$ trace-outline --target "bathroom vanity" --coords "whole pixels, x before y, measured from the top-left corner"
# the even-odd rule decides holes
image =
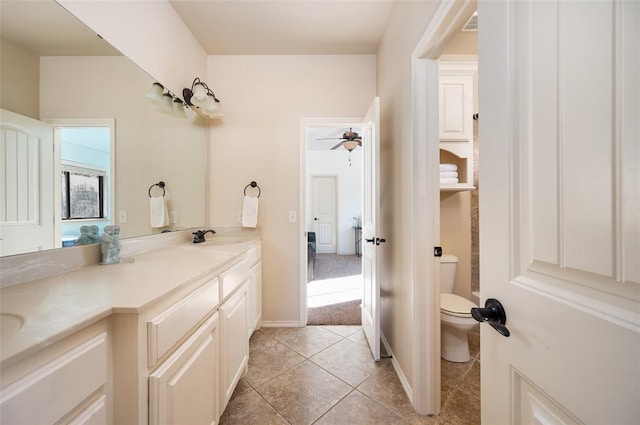
[[[93,424],[216,424],[239,380],[246,371],[249,357],[249,337],[261,322],[261,239],[258,232],[238,230],[209,237],[204,244],[192,244],[185,239],[134,254],[134,262],[103,266],[97,264],[0,289],[2,336],[0,366],[0,420],[1,424],[52,423]]]

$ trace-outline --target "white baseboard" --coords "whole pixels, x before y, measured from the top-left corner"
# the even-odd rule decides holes
[[[413,398],[413,392],[408,380],[407,379],[390,347],[390,346],[383,333],[381,331],[381,340],[384,346],[386,351],[391,357],[391,362],[405,392],[412,406],[414,405]]]
[[[301,327],[299,321],[262,321],[261,323],[261,327]]]

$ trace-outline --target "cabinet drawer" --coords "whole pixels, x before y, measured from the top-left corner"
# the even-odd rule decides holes
[[[161,357],[214,309],[219,304],[219,279],[215,278],[205,285],[163,312],[147,323],[148,337],[148,363],[149,367],[153,366],[157,360]]]
[[[222,300],[224,300],[237,288],[246,280],[249,274],[249,263],[246,258],[245,258],[220,275],[220,277],[222,288]]]
[[[107,382],[107,333],[102,333],[83,343],[3,389],[0,395],[0,421],[3,425],[42,424],[54,423],[67,414]]]

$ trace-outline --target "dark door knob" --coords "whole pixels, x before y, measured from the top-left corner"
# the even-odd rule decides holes
[[[497,332],[506,337],[510,337],[510,332],[506,326],[506,313],[501,303],[496,299],[490,298],[486,300],[484,308],[477,307],[471,309],[471,314],[473,318],[479,322],[485,322],[492,326]]]
[[[367,239],[365,237],[365,242],[371,243],[375,243],[375,238]]]
[[[319,218],[314,218],[314,221],[317,221],[318,219]]]

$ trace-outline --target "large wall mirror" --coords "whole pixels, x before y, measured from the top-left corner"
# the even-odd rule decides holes
[[[52,0],[25,1],[1,0],[0,29],[0,78],[2,123],[0,143],[0,160],[3,169],[0,178],[0,256],[73,245],[81,238],[80,226],[98,226],[99,233],[106,224],[120,224],[122,239],[173,230],[203,226],[205,222],[206,124],[202,118],[188,110],[186,119],[161,112],[146,96],[155,80]],[[153,227],[150,215],[150,197],[163,195],[170,220],[169,226]],[[21,133],[39,135],[39,131],[52,138],[50,142],[21,142]],[[30,241],[33,224],[44,224],[45,242]],[[83,196],[100,193],[85,205]],[[160,182],[165,182],[164,188],[155,185]]]

